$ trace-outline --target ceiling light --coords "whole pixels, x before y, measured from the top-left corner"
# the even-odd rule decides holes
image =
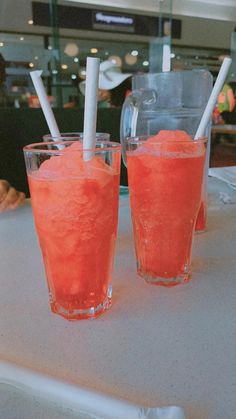
[[[20,38],[20,41],[23,41],[24,39],[24,37],[22,35]]]
[[[133,50],[131,53],[132,56],[138,56],[138,51],[137,50]]]
[[[61,68],[64,70],[68,69],[68,65],[67,64],[63,64],[62,63]]]
[[[48,50],[52,50],[53,48],[50,44],[48,47]]]
[[[81,69],[79,72],[80,77],[83,79],[85,79],[86,75],[86,70],[85,69]]]
[[[137,61],[137,56],[134,56],[128,53],[128,54],[125,55],[125,62],[129,65],[134,65]]]
[[[66,44],[64,51],[66,55],[71,56],[69,57],[73,57],[77,55],[79,51],[79,49],[76,43],[71,42],[71,43]]]
[[[78,79],[77,78],[76,74],[72,74],[71,77],[72,80]]]
[[[52,74],[58,74],[58,71],[56,70],[52,70]]]
[[[33,25],[33,23],[34,23],[32,19],[29,19],[28,22],[29,25]]]
[[[3,47],[4,45],[4,43],[2,42],[0,42],[0,47]]]
[[[144,62],[143,60],[143,66],[149,66],[149,61],[145,60]]]
[[[74,60],[75,63],[78,63],[79,62],[79,58],[77,57],[75,57]]]
[[[218,60],[222,62],[224,59],[225,58],[230,56],[226,55],[220,55],[218,58]]]
[[[34,67],[34,63],[30,62],[29,65],[30,68],[33,68]]]
[[[120,57],[118,56],[113,55],[115,56],[111,56],[107,59],[110,61],[114,64],[120,67],[122,66],[122,61]]]
[[[91,48],[90,51],[91,53],[96,54],[98,51],[98,49],[96,48]]]

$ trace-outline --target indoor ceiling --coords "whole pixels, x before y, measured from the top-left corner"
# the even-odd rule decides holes
[[[236,0],[172,0],[172,12],[174,15],[198,17],[221,20],[236,21]],[[160,8],[169,8],[171,4],[171,0],[145,0],[145,4],[142,0],[87,0],[86,4],[108,7],[114,7],[121,8],[125,10],[132,10],[149,12],[154,13],[159,13]],[[74,2],[84,4],[85,2],[80,0],[64,0],[65,3]]]
[[[209,31],[210,26],[215,28],[215,21],[208,21],[204,30],[202,26],[200,31],[198,25],[193,28],[194,18],[183,18],[186,14],[190,16],[202,16],[216,18],[216,14],[223,8],[221,19],[226,18],[231,11],[231,21],[236,11],[236,0],[173,0],[173,13],[183,16],[182,20],[190,21],[187,32],[183,22],[183,35],[190,36],[189,32],[195,34],[187,45],[186,38],[180,42],[173,40],[172,51],[172,69],[206,68],[213,73],[217,73],[221,64],[220,57],[231,52],[229,35],[225,43],[226,47],[220,45],[217,41],[208,46],[203,42],[195,41],[199,32]],[[63,74],[68,77],[79,72],[85,65],[86,56],[91,53],[91,48],[95,48],[99,51],[94,55],[104,60],[114,56],[121,58],[123,71],[127,72],[148,71],[149,47],[149,39],[143,40],[126,39],[115,34],[93,33],[88,39],[87,34],[75,36],[64,36],[65,31],[60,37],[61,64],[64,65]],[[43,32],[36,35],[36,31],[49,31],[44,27],[35,27],[28,25],[27,30],[31,29],[35,34],[31,35],[25,31],[16,33],[5,32],[0,34],[0,52],[8,62],[15,62],[17,69],[13,69],[14,65],[8,70],[12,73],[21,71],[26,72],[30,63],[32,68],[41,68],[47,71],[49,62],[53,55],[53,51],[45,48]],[[112,8],[122,7],[137,12],[143,10],[143,0],[99,0],[101,1],[87,0],[87,4]],[[145,13],[153,11],[157,14],[160,3],[163,10],[169,10],[172,0],[165,0],[161,2],[157,0],[145,0]],[[78,50],[78,54],[67,55],[66,50],[68,44],[74,44]],[[0,0],[0,11],[8,10],[10,0]],[[68,4],[76,1],[79,7],[83,2],[77,0],[58,0],[58,4]],[[139,53],[133,56],[133,64],[127,64],[126,55],[131,55],[133,50]],[[229,22],[219,22],[220,27],[231,27],[231,32],[234,25],[233,21]],[[30,15],[29,8],[25,14],[23,22],[27,22]],[[18,28],[20,28],[20,19],[18,15]],[[28,6],[29,0],[23,0]],[[211,37],[215,38],[215,32]],[[48,40],[52,43],[52,39]]]

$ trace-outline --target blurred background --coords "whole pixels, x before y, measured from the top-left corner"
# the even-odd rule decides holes
[[[47,1],[13,0],[0,0],[0,79],[1,85],[0,106],[9,107],[38,107],[37,99],[29,75],[29,71],[42,68],[44,82],[53,107],[83,106],[83,98],[78,88],[78,83],[86,77],[85,64],[87,55],[99,57],[102,61],[110,60],[121,67],[122,72],[133,74],[158,71],[203,68],[208,70],[216,77],[223,58],[229,55],[233,56],[233,65],[228,80],[236,94],[236,70],[234,75],[236,56],[236,4],[235,0],[210,0],[206,1],[192,0],[148,0],[144,2],[140,0],[95,1],[91,0],[87,2],[52,0]]]

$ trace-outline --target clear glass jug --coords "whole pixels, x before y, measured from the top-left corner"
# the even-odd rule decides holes
[[[150,73],[134,76],[132,80],[132,91],[131,95],[127,97],[123,105],[121,116],[120,136],[122,147],[122,153],[124,164],[126,164],[125,148],[124,143],[126,137],[155,135],[161,130],[183,130],[194,137],[212,89],[213,81],[211,73],[205,70],[191,70],[189,71],[182,71],[158,73]],[[211,122],[210,120],[204,136],[208,137],[208,144],[204,183],[203,190],[204,202],[206,202],[207,176],[208,172],[210,151],[210,136]],[[204,226],[199,226],[199,230],[205,230]],[[201,210],[206,213],[206,205]]]
[[[212,74],[205,70],[192,70],[190,71],[182,71],[158,73],[151,73],[134,76],[132,80],[132,91],[131,95],[127,97],[122,108],[121,123],[121,140],[129,136],[151,135],[155,134],[162,129],[184,130],[194,137],[204,109],[212,89]]]

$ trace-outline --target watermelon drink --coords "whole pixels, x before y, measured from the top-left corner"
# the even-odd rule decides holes
[[[195,229],[196,232],[203,232],[206,230],[207,216],[207,204],[206,199],[202,199],[201,202],[201,203],[197,218]]]
[[[138,274],[148,282],[158,285],[171,286],[190,280],[190,270],[193,235],[201,200],[201,191],[206,151],[206,138],[195,141],[184,131],[170,131],[164,130],[152,137],[138,137],[126,140],[126,149],[129,189],[130,193],[131,207]]]
[[[111,305],[111,277],[117,228],[119,187],[120,157],[120,144],[103,141],[96,142],[96,147],[92,152],[92,158],[88,161],[83,160],[83,153],[82,144],[78,142],[48,143],[33,144],[25,147],[24,151],[33,212],[36,228],[44,262],[50,298],[51,310],[69,320],[74,320],[83,318],[96,317]]]

